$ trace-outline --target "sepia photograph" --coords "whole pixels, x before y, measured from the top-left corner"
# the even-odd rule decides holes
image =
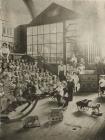
[[[105,140],[105,65],[105,0],[0,0],[0,140]]]

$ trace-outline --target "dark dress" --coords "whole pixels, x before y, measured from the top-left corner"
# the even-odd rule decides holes
[[[64,71],[60,71],[59,74],[59,80],[61,81],[66,80],[66,78],[64,74]]]
[[[68,81],[67,83],[67,87],[63,89],[64,91],[64,98],[65,102],[63,106],[63,108],[68,106],[69,101],[72,101],[73,100],[73,96],[74,82],[72,81]],[[65,97],[65,95],[66,95],[66,96]]]
[[[73,100],[73,94],[74,86],[74,82],[72,81],[67,81],[68,96],[70,102],[71,101]]]
[[[64,101],[63,108],[64,108],[68,106],[69,100],[68,89],[66,88],[63,89],[64,93],[64,98],[63,96],[65,103]]]

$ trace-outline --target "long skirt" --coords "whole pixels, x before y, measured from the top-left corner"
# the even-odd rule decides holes
[[[69,96],[68,99],[69,101],[73,101],[73,90],[69,91],[68,92]]]
[[[59,80],[62,81],[66,80],[66,77],[64,75],[64,71],[60,71],[59,74]]]

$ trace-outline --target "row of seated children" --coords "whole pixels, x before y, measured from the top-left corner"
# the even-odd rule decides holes
[[[2,86],[0,87],[2,90],[0,94],[1,97],[0,98],[1,112],[7,109],[8,103],[11,104],[13,102],[14,102],[21,100],[22,101],[24,96],[24,99],[28,100],[32,100],[33,96],[33,94],[37,93],[38,94],[42,94],[48,91],[49,89],[49,84],[50,86],[55,79],[53,75],[48,72],[49,71],[44,72],[43,69],[39,69],[36,64],[37,63],[29,63],[29,64],[22,61],[20,62],[22,63],[18,63],[12,60],[12,63],[10,60],[10,63],[14,66],[10,67],[10,64],[7,63],[6,62],[5,67],[1,65],[2,67],[0,78],[0,82]],[[24,64],[25,68],[21,67],[22,64],[22,67]],[[29,65],[29,68],[27,68],[25,67]]]
[[[59,78],[55,75],[53,75],[47,71],[38,68],[37,63],[32,63],[24,62],[23,60],[19,60],[15,61],[14,60],[10,60],[10,62],[8,63],[1,64],[1,70],[0,81],[1,85],[0,87],[2,90],[0,94],[1,97],[0,98],[1,112],[4,112],[8,110],[10,111],[11,110],[15,107],[16,108],[18,104],[25,102],[28,102],[33,101],[36,96],[46,96],[44,95],[54,96],[57,100],[59,106],[63,100],[64,103],[64,106],[67,106],[70,99],[71,100],[72,100],[74,87],[75,83],[75,76],[73,77],[67,75],[66,81],[64,81],[60,82]],[[15,104],[12,109],[12,106],[15,101]]]

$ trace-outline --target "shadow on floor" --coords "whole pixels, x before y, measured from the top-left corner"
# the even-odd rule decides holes
[[[95,116],[94,114],[94,116],[89,113],[85,111],[76,111],[72,113],[75,117],[86,117],[84,116],[91,117],[93,119],[98,119],[99,117],[100,116]]]
[[[49,121],[48,121],[46,122],[42,125],[42,128],[46,128],[53,127],[59,124],[60,123],[62,122],[60,121],[49,123]]]
[[[82,111],[76,111],[74,113],[73,111],[73,115],[76,117],[80,117],[85,116],[88,114],[86,112]]]

